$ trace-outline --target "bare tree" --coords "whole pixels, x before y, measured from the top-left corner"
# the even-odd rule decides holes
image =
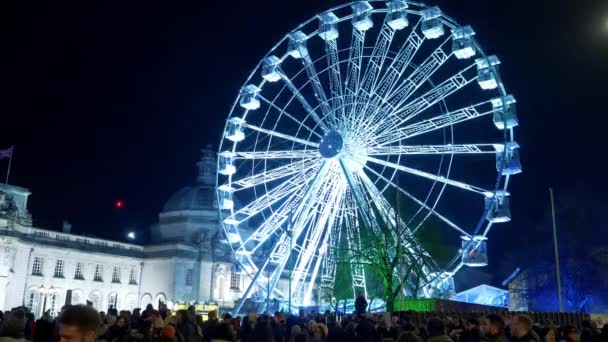
[[[347,262],[352,265],[362,265],[367,270],[375,273],[382,281],[381,294],[386,304],[386,311],[393,311],[395,303],[400,294],[406,294],[412,297],[416,297],[421,293],[423,288],[429,281],[426,266],[430,258],[429,254],[425,251],[407,226],[400,219],[398,214],[391,210],[381,211],[375,208],[371,212],[359,213],[361,219],[357,220],[362,227],[346,226],[342,229],[356,229],[358,234],[351,234],[359,237],[359,242],[349,245],[343,244],[339,246],[340,250],[338,254],[340,261]]]

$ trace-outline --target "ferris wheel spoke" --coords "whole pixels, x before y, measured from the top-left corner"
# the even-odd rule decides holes
[[[401,171],[434,181],[436,181],[466,190],[484,195],[485,196],[492,196],[493,192],[479,187],[462,182],[453,180],[442,176],[439,176],[426,172],[387,161],[368,156],[366,160],[374,163],[392,168]]]
[[[399,83],[398,81],[405,72],[410,64],[412,60],[425,40],[424,36],[420,36],[417,31],[420,21],[420,19],[413,27],[405,43],[397,53],[395,57],[391,62],[385,73],[383,78],[378,87],[373,89],[373,93],[381,102],[392,94],[394,87]]]
[[[401,123],[405,122],[409,120],[426,109],[444,99],[473,81],[477,79],[477,74],[475,71],[475,64],[471,64],[471,65],[459,72],[418,98],[403,106],[394,107],[395,113],[397,116],[401,118]]]
[[[321,278],[321,288],[325,291],[332,291],[335,283],[336,266],[337,266],[336,260],[334,252],[339,246],[343,222],[344,222],[345,210],[335,210],[336,214],[328,232],[329,237],[327,246],[325,249]],[[346,193],[342,198],[342,205],[339,207],[344,209],[346,201]]]
[[[293,83],[289,77],[279,68],[278,72],[282,80],[284,81],[288,88],[315,122],[322,128],[326,130],[328,129],[328,127],[314,110],[313,108],[299,90]]]
[[[303,175],[298,175],[291,178],[277,186],[263,195],[250,202],[245,206],[234,212],[224,219],[224,223],[236,225],[240,224],[250,219],[266,209],[282,200],[286,197],[293,194],[297,197],[298,191],[306,186],[305,185],[310,179]]]
[[[291,214],[293,219],[298,220],[302,213],[310,211],[309,206],[315,202],[311,200],[311,196],[317,192],[320,181],[324,178],[327,171],[327,163],[323,163],[321,167],[317,170],[309,170],[306,180],[302,181],[294,195],[281,205],[281,207],[277,210],[266,220],[258,228],[250,237],[247,242],[256,245],[251,249],[254,251],[262,245],[268,238],[272,234],[281,226]]]
[[[322,139],[322,135],[317,132],[312,128],[308,126],[301,121],[296,118],[296,117],[285,110],[285,108],[281,108],[277,106],[277,105],[270,101],[260,94],[258,96],[259,100],[260,99],[271,107],[278,111],[280,114],[286,116],[300,126],[304,128],[313,134]]]
[[[388,52],[395,33],[395,30],[385,23],[382,27],[377,38],[376,44],[373,49],[371,57],[368,60],[365,72],[363,77],[361,86],[357,91],[358,96],[368,100],[371,95],[372,90],[376,84]]]
[[[406,139],[425,134],[483,116],[494,113],[489,100],[476,105],[469,106],[447,113],[428,119],[423,120],[403,127],[397,127],[393,129],[385,131],[383,134],[379,135],[374,143],[378,146],[383,146],[397,142],[403,139]]]
[[[476,79],[476,75],[472,70],[475,65],[471,65],[421,96],[406,105],[399,108],[392,108],[390,116],[383,122],[378,123],[374,129],[376,132],[380,132],[380,135],[388,134],[396,128],[400,127],[406,122],[464,87]]]
[[[326,44],[327,62],[329,66],[330,76],[329,78],[330,82],[330,88],[332,97],[332,102],[333,106],[331,116],[332,114],[335,120],[338,115],[335,111],[339,109],[343,112],[343,94],[339,63],[338,53],[337,48],[337,40],[326,40]],[[339,113],[340,115],[343,113]]]
[[[262,173],[258,173],[247,177],[232,181],[231,185],[237,191],[250,188],[296,174],[312,169],[315,170],[321,165],[321,159],[304,159],[293,163],[289,163]],[[237,152],[237,154],[242,153],[248,153],[246,152]]]
[[[428,205],[424,202],[411,194],[402,188],[398,186],[393,182],[374,170],[366,164],[364,168],[385,182],[414,202],[422,207],[445,223],[450,227],[454,229],[465,236],[469,236],[470,234],[434,209],[434,206],[432,207]]]
[[[350,113],[351,108],[354,107],[356,94],[359,87],[360,77],[360,73],[362,68],[363,52],[363,48],[365,37],[365,31],[356,30],[353,26],[351,42],[351,49],[349,53],[349,58],[347,68],[347,74],[345,84],[346,105],[345,112]]]
[[[445,45],[452,39],[448,38],[438,47],[436,49],[414,72],[405,79],[401,86],[390,93],[387,97],[387,103],[394,108],[398,108],[418,89],[428,80],[432,77],[432,76],[452,55],[452,51],[445,51]]]
[[[256,160],[261,159],[265,160],[270,159],[319,159],[321,156],[318,150],[285,150],[281,151],[277,151],[235,152],[237,158],[244,159],[254,159]]]
[[[325,116],[330,115],[331,109],[328,103],[327,98],[318,74],[305,44],[299,45],[300,60],[301,60],[306,72],[313,89],[315,95],[321,108],[323,115]]]
[[[371,99],[364,110],[368,115],[367,122],[375,122],[384,116],[379,114],[382,110],[382,104],[386,103],[395,86],[400,83],[398,81],[406,70],[408,66],[424,41],[425,37],[420,37],[416,31],[417,24],[411,31],[406,43],[400,50],[392,61],[384,75],[384,78],[379,82],[378,86],[373,88]]]
[[[402,219],[384,196],[367,175],[363,172],[359,170],[358,174],[361,179],[361,182],[366,190],[374,200],[375,205],[381,210],[388,219],[390,224],[395,226],[404,227],[404,229],[395,230],[394,238],[402,239],[405,243],[405,247],[410,252],[405,254],[421,257],[422,269],[427,272],[432,269],[437,267],[437,263],[423,247],[414,235],[412,231],[407,224]]]
[[[359,89],[357,90],[356,103],[354,110],[351,115],[356,121],[360,122],[364,120],[366,116],[363,109],[367,106],[372,94],[372,90],[376,85],[379,77],[395,33],[395,30],[385,23],[380,31],[375,45],[372,51],[372,55],[368,60],[364,75],[361,81]]]
[[[307,234],[304,239],[296,266],[296,281],[291,289],[298,293],[304,292],[304,299],[305,304],[309,300],[309,296],[316,279],[321,264],[322,256],[325,252],[327,247],[327,237],[326,228],[335,218],[337,210],[332,210],[340,203],[343,196],[344,186],[342,185],[334,189],[329,186],[324,186],[318,197],[319,201],[317,202],[315,219],[310,225]],[[308,274],[312,274],[309,280],[306,279]],[[331,183],[331,178],[327,180]],[[310,272],[313,266],[312,273]],[[315,262],[315,255],[317,257]]]
[[[247,123],[243,123],[243,127],[245,127],[256,131],[262,133],[275,137],[290,141],[315,148],[319,148],[319,144],[303,139],[299,138],[286,134],[263,128]]]
[[[500,151],[499,148],[505,145],[498,143],[496,144],[457,144],[435,145],[411,145],[391,146],[371,147],[367,149],[367,155],[375,156],[388,155],[440,155],[463,154],[495,154]]]

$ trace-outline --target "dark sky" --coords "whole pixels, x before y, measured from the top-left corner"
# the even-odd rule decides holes
[[[163,2],[107,1],[93,6],[91,2],[3,1],[1,5],[0,66],[0,148],[16,145],[10,183],[32,189],[30,208],[38,225],[57,230],[64,218],[74,223],[74,231],[121,239],[125,224],[146,229],[171,193],[194,179],[199,150],[207,143],[217,145],[223,123],[243,81],[267,50],[298,24],[339,1],[210,1],[189,3],[179,1]],[[485,51],[500,56],[502,80],[518,100],[520,123],[516,137],[522,147],[523,174],[515,177],[512,188],[514,221],[492,232],[504,242],[504,253],[516,252],[519,238],[544,216],[548,198],[547,188],[552,185],[558,193],[582,183],[591,198],[607,193],[606,152],[608,53],[608,2],[599,0],[512,1],[465,0],[461,1],[432,1],[462,24],[472,24]],[[113,200],[124,199],[126,207],[119,213],[114,210]],[[1,161],[0,175],[4,174],[7,162]]]

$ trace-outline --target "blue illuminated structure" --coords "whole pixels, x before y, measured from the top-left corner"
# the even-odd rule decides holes
[[[507,308],[509,307],[509,291],[502,289],[483,284],[473,288],[460,292],[456,294],[456,300],[459,301],[468,303]]]
[[[381,224],[408,227],[406,236],[396,237],[408,240],[405,264],[419,263],[424,279],[406,278],[406,284],[422,283],[418,295],[424,297],[446,297],[446,293],[454,293],[453,275],[464,266],[480,267],[487,264],[488,235],[493,225],[510,220],[508,184],[511,176],[520,172],[519,146],[512,138],[518,122],[515,110],[515,99],[507,93],[499,74],[497,56],[487,56],[475,38],[473,27],[459,24],[438,8],[411,1],[358,1],[338,6],[315,16],[290,32],[267,53],[246,80],[229,114],[219,149],[217,191],[221,220],[235,259],[250,282],[243,294],[245,298],[270,298],[307,306],[319,301],[319,292],[328,291],[335,286],[336,260],[333,252],[337,246],[348,246],[352,251],[360,247],[361,229],[379,230]],[[463,240],[453,239],[454,259],[439,264],[414,237],[414,233],[426,229],[426,220],[432,217],[438,224],[431,229],[454,230]],[[356,262],[351,268],[353,294],[367,291],[365,268]],[[388,194],[396,191],[413,210],[398,217]],[[479,208],[480,215],[471,217],[470,210],[450,209],[458,205]],[[239,227],[246,223],[256,228],[252,234],[241,235]]]

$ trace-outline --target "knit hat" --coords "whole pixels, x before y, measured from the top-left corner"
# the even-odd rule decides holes
[[[176,330],[174,326],[170,324],[169,324],[165,326],[163,330],[163,336],[168,338],[175,339],[176,337]]]

